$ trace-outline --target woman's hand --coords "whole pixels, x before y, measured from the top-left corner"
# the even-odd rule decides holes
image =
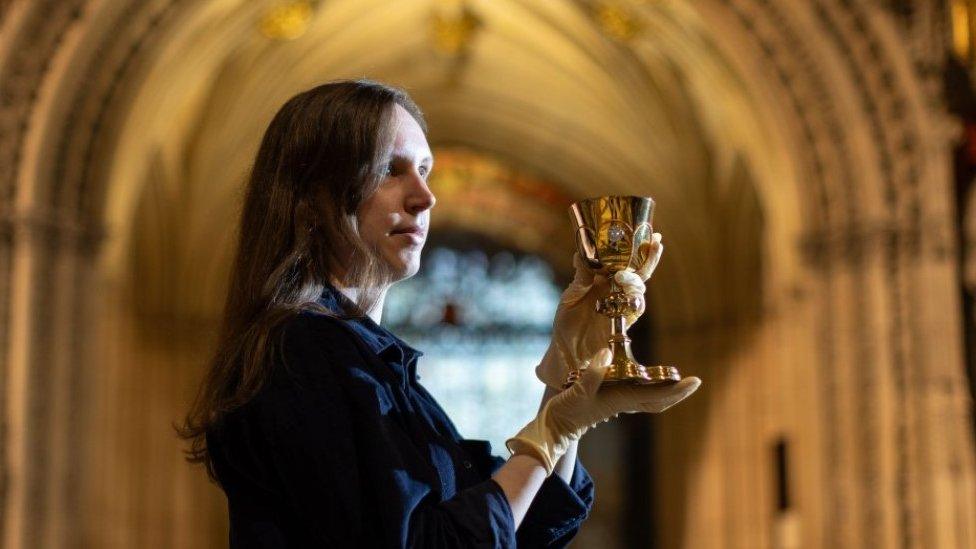
[[[577,252],[574,256],[575,278],[562,294],[555,316],[551,343],[543,359],[536,369],[537,377],[548,386],[558,389],[563,387],[570,371],[578,368],[581,363],[602,348],[607,347],[610,335],[610,320],[596,311],[596,302],[610,293],[610,284],[605,276],[592,273]],[[659,262],[664,249],[660,233],[654,233],[649,244],[648,257],[644,264],[636,273],[622,271],[615,274],[615,281],[625,294],[639,297],[639,309],[635,315],[625,319],[625,325],[629,328],[645,310],[644,294],[646,289],[644,282],[650,278]]]
[[[686,377],[677,383],[666,385],[612,385],[601,388],[601,382],[610,364],[611,356],[609,349],[601,349],[584,370],[580,378],[574,385],[549,399],[536,417],[505,444],[514,455],[528,455],[540,460],[549,475],[571,443],[578,440],[587,430],[620,414],[642,412],[659,413],[682,401],[696,391],[702,382],[696,377]]]

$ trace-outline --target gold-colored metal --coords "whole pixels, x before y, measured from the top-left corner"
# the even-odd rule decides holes
[[[293,40],[302,36],[307,30],[313,14],[313,4],[306,0],[297,0],[278,4],[265,14],[260,23],[260,31],[268,38],[279,40]]]
[[[430,32],[435,50],[440,53],[451,56],[461,56],[469,50],[479,29],[483,26],[483,22],[465,1],[451,0],[453,1],[441,0],[435,7],[431,20]]]
[[[652,245],[652,220],[654,201],[648,197],[626,196],[608,196],[579,201],[571,206],[570,213],[574,223],[579,254],[593,272],[605,276],[610,281],[611,293],[597,303],[597,311],[608,317],[611,323],[611,334],[608,343],[612,353],[611,365],[604,378],[603,384],[665,384],[677,382],[682,378],[674,366],[643,366],[634,359],[625,327],[625,317],[638,313],[643,297],[627,296],[614,281],[613,275],[620,271],[636,271],[647,261]]]
[[[593,16],[603,32],[610,37],[622,42],[630,42],[646,29],[644,23],[632,8],[623,6],[616,2],[600,1],[591,7]]]

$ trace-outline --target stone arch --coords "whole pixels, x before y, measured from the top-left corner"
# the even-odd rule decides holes
[[[619,58],[627,81],[660,90],[661,79],[689,77],[690,88],[703,94],[692,98],[670,97],[673,120],[694,113],[696,135],[735,137],[738,156],[713,143],[693,151],[703,164],[716,162],[726,175],[747,173],[764,217],[760,319],[721,318],[716,302],[736,310],[752,296],[724,296],[721,283],[701,284],[694,279],[712,266],[708,253],[675,257],[673,271],[662,271],[658,288],[680,288],[675,296],[654,296],[663,355],[681,364],[700,363],[722,383],[721,397],[710,401],[709,426],[690,424],[693,410],[677,411],[664,433],[690,428],[700,437],[660,456],[665,468],[679,473],[682,502],[705,501],[701,520],[688,508],[674,508],[675,520],[709,524],[713,533],[678,529],[668,543],[720,547],[724,540],[765,546],[774,516],[726,506],[728,493],[744,485],[716,476],[730,471],[765,488],[762,449],[771,435],[783,433],[795,440],[807,459],[796,473],[804,538],[813,546],[861,545],[965,546],[975,535],[964,528],[974,515],[972,445],[962,371],[956,300],[950,290],[956,246],[951,238],[948,145],[952,130],[932,86],[942,49],[919,41],[910,27],[877,4],[817,0],[801,7],[787,1],[713,0],[627,7],[615,2],[617,20],[658,31],[657,35],[614,35],[597,3],[508,4],[541,22],[545,47],[569,42],[558,26],[592,20],[575,40],[589,48],[588,68],[602,58]],[[0,4],[0,156],[0,187],[3,191],[0,306],[4,403],[3,459],[12,473],[6,480],[4,536],[10,547],[60,541],[78,517],[69,510],[78,496],[69,461],[85,444],[70,418],[89,405],[95,418],[113,412],[105,404],[73,400],[95,385],[114,390],[124,370],[99,371],[91,357],[100,349],[82,328],[98,309],[89,291],[106,284],[105,273],[124,261],[125,245],[106,255],[122,228],[104,221],[126,219],[136,205],[135,184],[148,174],[111,170],[120,151],[147,152],[130,114],[145,115],[146,82],[160,82],[160,61],[191,41],[208,22],[223,22],[207,31],[233,37],[260,13],[260,3],[155,1],[96,4],[79,0]],[[630,181],[647,174],[635,149],[620,145],[603,151],[624,160],[575,164],[581,191],[607,181]],[[478,146],[446,112],[467,123],[484,121],[457,105],[457,96],[418,86],[415,93],[443,123],[442,142]],[[707,97],[707,78],[726,78],[724,89],[741,92],[743,104],[701,116],[691,108]],[[679,462],[739,445],[744,447],[729,470],[702,460],[703,482]],[[691,173],[656,164],[647,168],[665,183],[647,189],[677,205],[684,196],[669,183]],[[675,71],[682,51],[675,44],[715,51],[692,76]],[[660,222],[674,228],[674,250],[691,249],[694,233],[673,208]],[[589,89],[611,99],[606,115],[642,96],[620,86]],[[537,137],[516,115],[541,105],[528,103],[494,127]],[[717,412],[781,414],[785,419],[723,422]],[[755,428],[760,436],[744,443],[715,429]],[[793,404],[778,401],[776,391],[816,388]],[[938,9],[925,7],[916,16],[937,30]],[[475,99],[490,107],[498,95],[482,89]],[[544,131],[589,127],[560,121]],[[758,407],[747,401],[752,387],[764,395]],[[594,133],[591,140],[638,139]],[[219,66],[220,53],[196,59]],[[789,376],[778,371],[781,360],[790,363]],[[252,46],[238,55],[266,54]],[[241,44],[227,39],[224,53]],[[581,110],[601,107],[580,101]],[[25,524],[44,524],[28,533]]]
[[[933,82],[942,56],[901,25],[905,23],[873,4],[817,2],[801,7],[772,2],[711,2],[701,10],[713,28],[738,29],[717,35],[738,46],[751,43],[751,55],[741,56],[762,67],[766,77],[748,79],[778,88],[773,94],[789,99],[778,124],[791,128],[808,217],[797,250],[803,252],[805,274],[796,280],[796,294],[783,302],[787,310],[809,310],[810,328],[818,333],[810,348],[799,347],[817,360],[804,368],[811,375],[797,378],[818,389],[818,399],[801,418],[823,424],[819,433],[797,423],[777,427],[817,443],[802,449],[815,452],[821,474],[799,479],[800,507],[819,531],[803,530],[803,539],[814,545],[966,546],[969,534],[964,525],[974,511],[969,497],[952,504],[938,501],[938,492],[925,486],[922,470],[967,484],[972,482],[971,435],[966,427],[969,412],[959,352],[959,333],[952,292],[951,181],[947,171],[952,128]],[[937,403],[942,414],[964,427],[940,433],[919,432],[922,408]],[[918,8],[916,18],[922,27],[938,22],[939,9]],[[918,298],[924,294],[954,311],[939,319],[933,313],[934,304]],[[937,388],[928,375],[954,380]],[[818,497],[804,502],[803,492],[819,492]],[[726,521],[721,535],[736,531]],[[935,346],[954,351],[935,354]],[[952,466],[966,462],[967,472]]]

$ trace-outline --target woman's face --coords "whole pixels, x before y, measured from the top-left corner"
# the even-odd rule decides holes
[[[360,234],[367,244],[380,251],[381,256],[392,268],[397,280],[410,277],[419,270],[421,252],[427,236],[430,211],[436,200],[426,183],[433,164],[432,154],[422,129],[408,111],[396,104],[394,118],[395,136],[392,155],[384,179],[375,193],[364,201],[357,214]]]

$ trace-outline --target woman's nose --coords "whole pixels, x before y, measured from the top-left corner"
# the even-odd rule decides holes
[[[418,174],[415,174],[413,178],[414,182],[407,197],[406,209],[410,213],[415,215],[432,208],[436,202],[436,198],[430,189],[426,180]]]

